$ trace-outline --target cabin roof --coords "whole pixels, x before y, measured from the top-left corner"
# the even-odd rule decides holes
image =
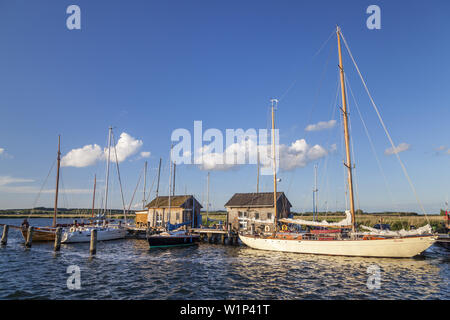
[[[177,195],[173,196],[170,196],[170,205],[172,208],[179,207],[192,207],[192,202],[188,201],[191,199],[195,199],[195,206],[201,208],[202,208],[201,204],[197,201],[193,195]],[[161,196],[154,198],[151,202],[146,205],[147,208],[164,208],[169,207],[169,196]]]
[[[272,192],[267,192],[265,193],[238,193],[234,194],[230,200],[225,204],[225,207],[274,207],[274,200],[273,202],[274,197]],[[283,192],[277,192],[277,201],[281,200],[283,204],[285,204],[289,207],[293,207]]]

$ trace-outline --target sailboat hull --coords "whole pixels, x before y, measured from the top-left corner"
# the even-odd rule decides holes
[[[432,235],[400,238],[391,238],[372,240],[328,240],[324,241],[316,240],[296,240],[258,237],[246,235],[239,235],[241,241],[246,245],[255,249],[288,252],[310,254],[330,255],[341,256],[376,257],[405,258],[413,257],[421,253],[427,249],[436,241],[437,237]]]
[[[62,239],[61,243],[71,243],[90,242],[91,236],[91,228],[84,230],[67,231],[63,233]],[[127,230],[123,228],[97,228],[97,241],[106,241],[111,240],[124,239],[127,233]]]
[[[32,236],[32,241],[35,242],[40,242],[55,241],[56,235],[56,230],[51,228],[47,228],[43,227],[44,228],[34,228]],[[23,238],[26,242],[28,234],[28,229],[23,229],[21,230]]]

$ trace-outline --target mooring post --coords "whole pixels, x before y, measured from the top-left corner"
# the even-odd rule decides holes
[[[3,230],[1,241],[1,245],[6,245],[7,243],[7,239],[8,235],[9,225],[4,225]]]
[[[221,243],[224,244],[225,244],[225,237],[226,239],[225,234],[221,234]]]
[[[95,255],[96,254],[97,236],[97,229],[92,229],[91,232],[90,247],[90,251],[91,255]]]
[[[34,229],[34,227],[30,226],[29,228],[28,226],[27,238],[25,243],[25,247],[30,248],[31,248],[32,244],[32,240]]]
[[[59,226],[56,230],[55,240],[54,245],[54,250],[55,252],[60,251],[61,243],[62,232],[62,228],[60,227]]]
[[[211,243],[212,243],[212,235],[213,234],[209,233],[207,235],[208,242]]]

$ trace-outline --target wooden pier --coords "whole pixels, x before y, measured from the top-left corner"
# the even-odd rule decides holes
[[[238,241],[238,233],[224,229],[202,228],[194,228],[190,230],[192,233],[200,235],[200,240],[210,243],[218,243],[226,245],[235,245],[239,244]]]

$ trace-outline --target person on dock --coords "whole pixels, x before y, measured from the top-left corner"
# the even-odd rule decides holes
[[[22,223],[22,225],[21,225],[23,229],[28,229],[29,225],[29,223],[27,219],[28,218],[25,218]]]

